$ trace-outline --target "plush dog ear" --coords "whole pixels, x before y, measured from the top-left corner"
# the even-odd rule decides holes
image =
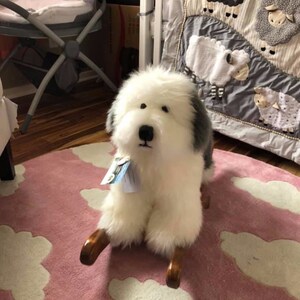
[[[207,114],[206,109],[204,105],[200,99],[197,92],[195,91],[191,98],[191,105],[194,111],[194,114],[192,122],[193,130],[193,138],[194,136],[193,146],[195,151],[199,151],[201,150],[205,152],[206,152],[207,148],[212,142],[212,127],[211,122]]]
[[[111,107],[108,112],[107,116],[106,125],[106,129],[107,133],[112,133],[114,129],[115,114],[114,109],[115,104],[113,103]]]

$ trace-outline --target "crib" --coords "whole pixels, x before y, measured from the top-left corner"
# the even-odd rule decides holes
[[[140,45],[140,70],[151,63],[184,73],[194,82],[211,118],[214,130],[257,147],[271,152],[300,164],[300,50],[298,46],[300,42],[300,21],[297,16],[300,12],[300,1],[287,1],[284,8],[279,1],[223,0],[193,0],[155,1],[155,7],[152,1],[141,0]]]

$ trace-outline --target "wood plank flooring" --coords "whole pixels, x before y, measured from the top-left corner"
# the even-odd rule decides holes
[[[107,111],[115,95],[102,85],[94,82],[89,82],[78,85],[71,94],[63,96],[58,96],[44,95],[29,128],[28,133],[22,135],[18,132],[14,133],[15,138],[12,141],[12,146],[15,163],[20,163],[51,151],[72,147],[83,144],[104,141],[108,141],[109,137],[105,132],[105,121]],[[300,176],[300,166],[288,160],[281,158],[266,151],[258,149],[239,141],[224,136],[215,132],[215,148],[229,151],[249,156],[278,167]],[[22,123],[33,96],[28,96],[13,100],[19,104],[19,122]]]
[[[54,150],[67,148],[82,144],[105,140],[109,139],[104,130],[107,110],[113,99],[114,95],[107,89],[93,83],[88,83],[77,87],[71,94],[63,96],[56,96],[46,95],[44,96],[30,125],[28,132],[23,135],[18,132],[14,134],[15,138],[12,141],[13,154],[15,162],[19,163]],[[33,96],[27,96],[22,98],[13,100],[19,105],[19,123],[22,124],[31,100]]]

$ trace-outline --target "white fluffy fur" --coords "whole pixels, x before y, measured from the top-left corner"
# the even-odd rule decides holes
[[[111,190],[102,207],[102,216],[98,224],[99,228],[104,228],[110,237],[113,246],[120,245],[127,246],[133,243],[138,243],[145,239],[150,249],[157,253],[167,256],[171,256],[176,246],[190,246],[198,236],[202,223],[202,212],[200,188],[202,181],[204,164],[203,153],[195,151],[193,147],[193,131],[192,120],[194,112],[190,102],[190,98],[194,88],[193,84],[183,75],[176,73],[170,73],[159,68],[155,68],[133,75],[122,87],[109,113],[114,115],[114,127],[112,141],[117,149],[117,155],[129,155],[141,180],[141,190],[136,193],[124,193],[121,184],[111,185]],[[149,144],[152,148],[140,148],[139,129],[143,125],[154,126],[154,138]],[[162,111],[161,106],[168,106],[169,113]],[[107,124],[108,131],[112,130],[109,117]],[[140,109],[142,103],[146,104],[148,108]]]

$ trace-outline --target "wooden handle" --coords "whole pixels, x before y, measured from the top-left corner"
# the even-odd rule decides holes
[[[208,209],[210,206],[210,196],[208,192],[207,191],[206,187],[202,186],[201,187],[200,189],[201,193],[201,198],[202,208],[204,209]]]
[[[109,244],[110,243],[109,238],[104,229],[98,229],[87,239],[82,248],[80,255],[80,260],[82,264],[88,265],[92,265],[96,260],[99,255]]]
[[[180,247],[176,247],[174,253],[167,270],[166,279],[166,283],[168,287],[176,289],[180,286],[180,280],[182,268],[182,261],[185,250],[185,249]]]
[[[205,195],[201,197],[201,200],[203,209],[208,209],[210,206],[210,197],[207,195]]]

